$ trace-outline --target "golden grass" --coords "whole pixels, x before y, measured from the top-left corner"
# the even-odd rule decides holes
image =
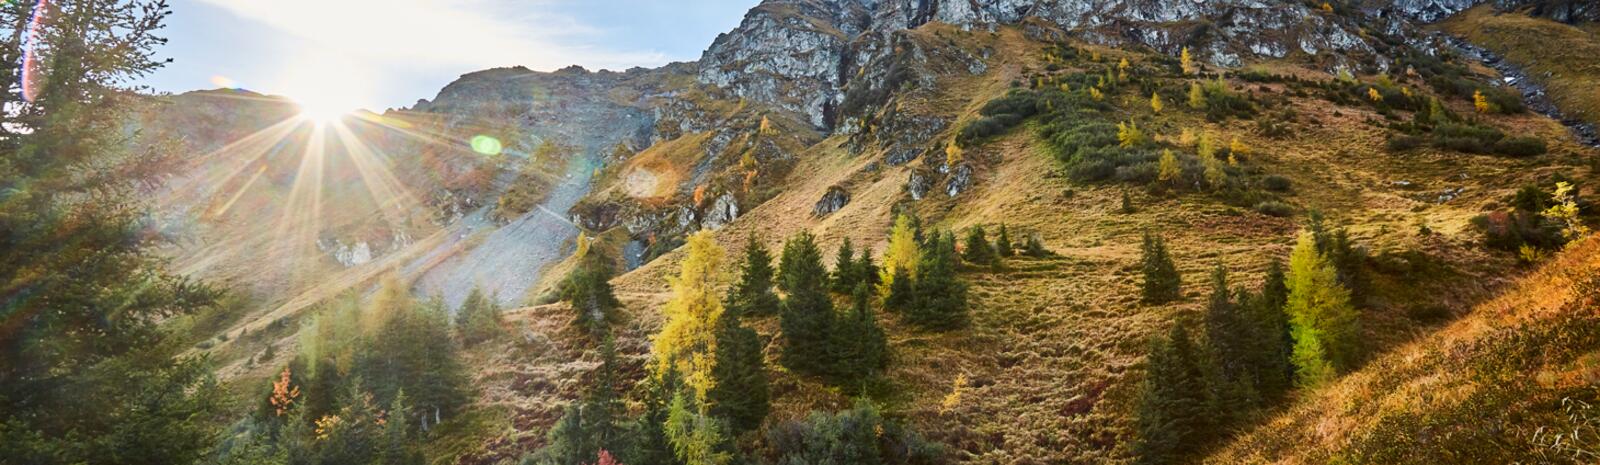
[[[1440,28],[1499,54],[1523,68],[1529,76],[1544,85],[1556,104],[1568,115],[1593,123],[1600,123],[1600,58],[1600,33],[1595,26],[1578,27],[1519,13],[1497,13],[1491,5],[1480,5],[1439,24]]]

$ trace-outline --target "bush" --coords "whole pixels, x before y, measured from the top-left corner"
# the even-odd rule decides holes
[[[1392,136],[1386,141],[1386,148],[1392,152],[1398,152],[1407,151],[1422,146],[1426,141],[1421,137],[1401,134]]]
[[[1534,137],[1519,136],[1506,138],[1498,142],[1493,146],[1492,151],[1497,154],[1516,157],[1523,157],[1534,156],[1543,154],[1548,150],[1544,140]]]
[[[1262,187],[1267,190],[1275,192],[1286,192],[1290,190],[1292,186],[1292,184],[1290,180],[1282,176],[1276,175],[1269,175],[1262,178]]]
[[[1258,212],[1265,215],[1276,217],[1288,217],[1293,215],[1294,211],[1293,207],[1280,201],[1265,201],[1255,205],[1254,209]]]

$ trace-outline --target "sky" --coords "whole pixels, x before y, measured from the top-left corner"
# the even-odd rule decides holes
[[[174,61],[141,82],[159,92],[179,93],[191,90],[236,87],[289,97],[303,104],[341,111],[363,108],[377,111],[408,106],[423,98],[433,99],[438,90],[462,74],[489,68],[520,65],[545,72],[574,64],[593,70],[659,66],[670,62],[695,60],[718,34],[733,29],[757,0],[172,0],[165,35],[170,42],[157,53]]]

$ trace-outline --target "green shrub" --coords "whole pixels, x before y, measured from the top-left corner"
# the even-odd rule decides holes
[[[1262,178],[1261,184],[1264,189],[1275,192],[1288,192],[1292,187],[1292,183],[1288,178],[1278,175],[1269,175]]]
[[[1386,142],[1386,149],[1392,152],[1398,152],[1407,151],[1422,146],[1426,141],[1421,137],[1402,134],[1390,136]]]
[[[1280,201],[1265,201],[1255,205],[1254,209],[1258,212],[1265,215],[1276,217],[1288,217],[1293,215],[1294,211],[1293,207]]]
[[[1494,153],[1508,156],[1519,157],[1523,157],[1534,156],[1544,154],[1547,150],[1547,146],[1543,140],[1535,137],[1517,136],[1519,137],[1509,137],[1501,140],[1494,145],[1492,149]]]

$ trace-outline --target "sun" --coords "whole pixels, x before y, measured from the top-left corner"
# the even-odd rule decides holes
[[[286,74],[280,79],[279,91],[295,102],[299,108],[299,118],[319,124],[335,123],[361,108],[370,106],[368,99],[373,82],[370,72],[354,60],[322,53],[315,53],[302,57],[300,62],[288,69]]]

